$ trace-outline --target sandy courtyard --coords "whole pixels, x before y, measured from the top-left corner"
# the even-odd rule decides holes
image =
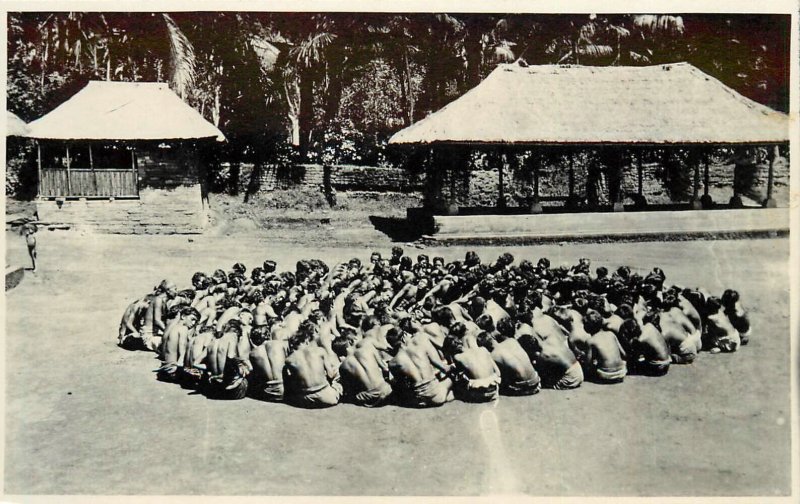
[[[329,246],[312,247],[260,238],[208,236],[125,237],[40,232],[41,269],[6,294],[5,494],[196,494],[469,495],[504,492],[544,495],[788,495],[790,491],[790,397],[788,239],[485,247],[476,247],[485,261],[508,249],[519,259],[547,256],[556,264],[589,256],[596,266],[628,264],[640,272],[661,265],[669,282],[703,287],[717,294],[727,287],[737,288],[750,312],[755,334],[749,346],[732,355],[702,354],[692,366],[674,366],[665,378],[628,377],[622,385],[602,386],[588,383],[573,391],[549,391],[525,398],[504,397],[493,407],[455,403],[427,411],[388,407],[372,411],[345,404],[325,411],[308,411],[250,400],[220,403],[155,380],[155,354],[117,349],[116,330],[123,307],[167,276],[187,287],[191,273],[243,262],[251,268],[269,257],[288,270],[300,258],[319,257],[330,262],[356,256],[366,261],[371,244],[386,253],[391,245],[386,238],[348,244],[347,236]],[[25,247],[18,236],[8,235],[8,263],[22,265]],[[426,248],[426,254],[462,259],[467,247]]]

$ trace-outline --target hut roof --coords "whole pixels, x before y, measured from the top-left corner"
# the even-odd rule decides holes
[[[30,132],[27,136],[40,139],[77,140],[169,140],[215,138],[219,141],[226,140],[222,132],[179,98],[165,83],[143,82],[122,82],[90,81],[86,86],[68,100],[47,114],[29,124]]]
[[[29,132],[29,128],[27,123],[26,123],[14,113],[7,111],[7,122],[6,129],[7,131],[6,136],[25,136]]]
[[[644,67],[536,66],[524,66],[515,63],[500,65],[480,84],[438,111],[395,134],[388,142],[393,144],[468,143],[559,144],[649,144],[768,143],[788,141],[788,116],[750,100],[688,63],[679,63]]]

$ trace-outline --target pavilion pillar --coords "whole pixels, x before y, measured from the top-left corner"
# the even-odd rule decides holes
[[[778,155],[778,146],[776,145],[768,148],[768,164],[767,198],[763,203],[764,208],[776,208],[777,204],[773,196],[774,172],[774,162]]]
[[[540,214],[543,212],[543,208],[540,202],[539,193],[540,192],[539,185],[539,172],[541,165],[541,154],[538,150],[531,153],[530,164],[529,166],[532,172],[533,184],[533,195],[531,199],[529,211],[533,214]]]
[[[622,148],[617,149],[616,164],[614,168],[614,180],[609,182],[613,183],[616,190],[615,197],[613,203],[613,212],[623,212],[624,210],[623,171],[624,154]]]
[[[693,149],[690,154],[690,158],[692,162],[694,174],[693,179],[693,194],[691,202],[691,206],[693,210],[698,210],[702,209],[702,205],[699,196],[700,172],[700,168],[699,159],[696,150]]]
[[[704,178],[703,182],[704,186],[704,191],[703,195],[700,199],[703,208],[708,209],[713,207],[714,203],[709,193],[710,187],[710,172],[709,168],[710,164],[709,155],[707,151],[705,151],[703,156],[704,168]]]
[[[742,198],[738,191],[737,178],[737,172],[736,159],[734,162],[733,190],[733,195],[729,201],[729,208],[739,209],[744,207]],[[735,159],[738,154],[735,148],[734,152],[735,154]],[[748,151],[747,156],[751,155]]]
[[[66,143],[66,164],[67,184],[68,194],[71,195],[73,194],[71,180],[71,160],[70,156],[69,143]]]
[[[37,152],[37,157],[38,179],[38,186],[37,195],[41,197],[42,195],[41,193],[43,176],[42,171],[41,147],[41,140],[36,140]]]
[[[569,161],[568,183],[569,189],[569,197],[570,199],[574,198],[575,192],[575,186],[574,163],[574,158],[572,153],[570,150]]]
[[[505,187],[505,177],[504,173],[507,160],[507,154],[504,148],[501,147],[498,153],[496,151],[495,157],[498,162],[498,191],[497,210],[503,210],[506,208]]]
[[[637,193],[640,198],[643,198],[643,171],[642,158],[642,154],[641,149],[637,154],[637,173],[638,191]]]

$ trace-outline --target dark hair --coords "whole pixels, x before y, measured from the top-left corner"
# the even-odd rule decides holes
[[[256,347],[271,339],[270,328],[266,325],[263,326],[258,326],[253,328],[250,333],[250,338],[252,342]]]
[[[513,255],[511,253],[505,252],[499,256],[497,261],[500,265],[505,266],[512,265],[515,259]]]
[[[496,325],[497,332],[505,338],[513,338],[516,330],[515,323],[509,318],[504,318],[499,321]]]
[[[609,272],[607,268],[602,266],[597,268],[596,269],[596,275],[598,279],[601,279],[607,277]]]
[[[191,301],[195,299],[196,295],[196,291],[193,289],[185,289],[183,290],[178,292],[177,296],[189,299]]]
[[[485,331],[481,331],[477,336],[476,340],[479,347],[483,347],[490,351],[494,348],[496,341],[492,334]]]
[[[593,335],[597,333],[602,330],[603,326],[603,319],[599,312],[592,310],[588,310],[583,320],[584,328],[588,334]]]
[[[195,316],[198,320],[202,317],[198,310],[193,307],[189,306],[188,307],[184,307],[182,311],[180,312],[182,317],[191,316]]]
[[[436,308],[432,311],[431,316],[432,320],[441,326],[449,328],[454,322],[455,318],[453,313],[449,306],[441,306]]]
[[[543,257],[539,259],[537,263],[537,267],[541,269],[549,269],[551,265],[551,263],[549,259],[545,257]]]
[[[738,302],[739,302],[740,298],[738,291],[731,289],[726,289],[722,295],[721,300],[723,305],[729,307]]]
[[[268,274],[269,273],[275,272],[276,270],[277,265],[275,261],[269,260],[265,260],[263,264],[263,268],[264,272]]]
[[[445,338],[443,346],[443,350],[447,355],[454,356],[462,352],[464,344],[462,338],[459,338],[454,335],[450,334]]]
[[[630,304],[624,303],[617,308],[616,313],[618,316],[625,320],[632,319],[633,317],[633,310]]]
[[[465,336],[466,332],[466,326],[463,322],[457,321],[450,326],[449,332],[457,337],[461,338]]]
[[[192,275],[191,282],[194,285],[198,283],[202,283],[205,279],[206,282],[208,279],[207,275],[203,272],[196,272]]]
[[[230,320],[223,326],[222,331],[224,333],[232,332],[236,334],[240,338],[242,334],[242,323],[237,319]]]
[[[630,342],[634,339],[638,338],[641,334],[641,329],[635,320],[629,318],[622,323],[619,329],[619,340],[625,347],[630,348]]]
[[[347,357],[348,349],[351,345],[349,338],[345,336],[340,336],[333,339],[331,345],[332,349],[337,356],[342,357]]]
[[[238,274],[243,275],[247,270],[246,266],[242,263],[236,262],[232,267],[232,271]]]
[[[710,296],[706,301],[706,314],[711,315],[715,314],[722,308],[722,301],[719,297],[715,296]]]
[[[386,339],[391,348],[395,350],[399,347],[403,334],[401,330],[396,327],[392,327],[387,331],[386,335]]]
[[[486,314],[481,314],[475,321],[476,325],[480,328],[485,331],[495,331],[495,326],[494,321],[490,315]]]
[[[393,246],[391,249],[392,256],[393,255],[403,256],[403,249],[399,246]]]
[[[255,267],[251,272],[251,278],[252,280],[256,280],[258,276],[264,276],[265,274],[264,269],[261,267]]]

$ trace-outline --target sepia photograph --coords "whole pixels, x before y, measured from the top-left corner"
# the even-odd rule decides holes
[[[790,177],[797,139],[797,5],[789,2],[747,12],[696,9],[670,12],[615,11],[537,12],[533,3],[505,12],[440,9],[402,12],[399,2],[382,11],[273,9],[265,2],[237,10],[171,7],[148,11],[74,4],[5,7],[5,288],[3,498],[8,503],[73,496],[299,496],[424,497],[453,496],[797,498],[796,381],[796,238],[789,239],[799,191]]]

